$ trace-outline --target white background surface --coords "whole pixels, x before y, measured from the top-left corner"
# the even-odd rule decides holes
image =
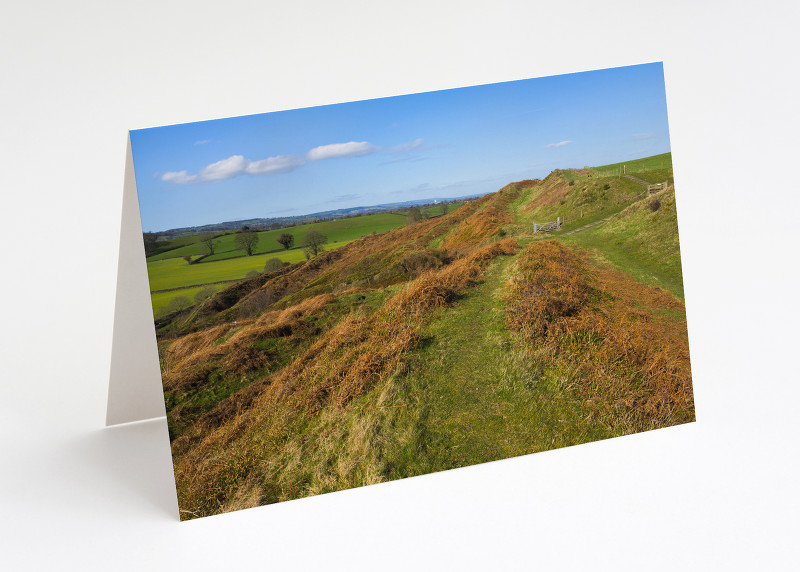
[[[797,565],[798,463],[798,214],[798,7],[793,2],[545,2],[340,2],[7,2],[0,11],[0,214],[3,232],[0,347],[0,567],[7,570],[276,569],[375,569],[718,570],[790,569]],[[698,422],[690,425],[179,524],[164,421],[104,430],[126,131],[138,128],[655,61],[664,60]]]

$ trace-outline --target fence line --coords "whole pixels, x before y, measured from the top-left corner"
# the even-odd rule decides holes
[[[645,187],[645,195],[651,195],[661,191],[668,187],[668,181],[652,184],[635,177],[631,175],[624,175],[624,177],[641,185]]]

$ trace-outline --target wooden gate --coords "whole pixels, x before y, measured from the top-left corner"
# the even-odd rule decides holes
[[[561,224],[561,219],[559,216],[556,221],[541,223],[533,222],[533,229],[534,233],[543,232],[554,231],[560,229]]]

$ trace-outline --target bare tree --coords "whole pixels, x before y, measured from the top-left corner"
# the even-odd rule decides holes
[[[234,241],[238,248],[246,252],[247,257],[248,256],[252,255],[256,245],[257,245],[260,235],[248,227],[243,227],[235,236]]]
[[[200,235],[199,242],[207,248],[209,252],[209,255],[213,255],[216,246],[215,241],[215,236],[213,232],[207,232]]]
[[[308,259],[309,258],[315,256],[324,250],[323,245],[328,242],[327,236],[315,230],[308,233],[302,240],[301,245],[305,250]]]

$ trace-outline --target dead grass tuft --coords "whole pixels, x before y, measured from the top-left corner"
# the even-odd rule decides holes
[[[583,256],[554,241],[542,241],[531,245],[520,256],[510,285],[506,320],[510,328],[520,332],[531,343],[531,350],[547,355],[573,374],[572,384],[596,412],[608,414],[635,430],[691,420],[694,416],[686,325],[682,303],[665,292],[644,286],[608,267],[596,268]]]
[[[512,223],[513,219],[510,213],[492,205],[476,212],[464,220],[445,237],[443,248],[450,252],[460,253],[476,246],[491,237],[499,234],[503,225]],[[511,196],[510,192],[505,196]]]
[[[560,204],[572,190],[567,180],[557,176],[548,176],[539,186],[540,190],[524,208],[522,212],[529,212],[546,205],[550,206]]]
[[[178,338],[165,351],[162,375],[165,388],[172,389],[192,388],[204,383],[212,372],[219,370],[239,376],[266,368],[271,364],[271,357],[266,351],[253,347],[253,343],[264,339],[291,336],[300,326],[302,318],[314,314],[336,298],[332,295],[326,294],[304,300],[300,303],[284,310],[265,313],[256,321],[242,321],[215,327]],[[231,334],[223,342],[222,338],[227,334]]]

